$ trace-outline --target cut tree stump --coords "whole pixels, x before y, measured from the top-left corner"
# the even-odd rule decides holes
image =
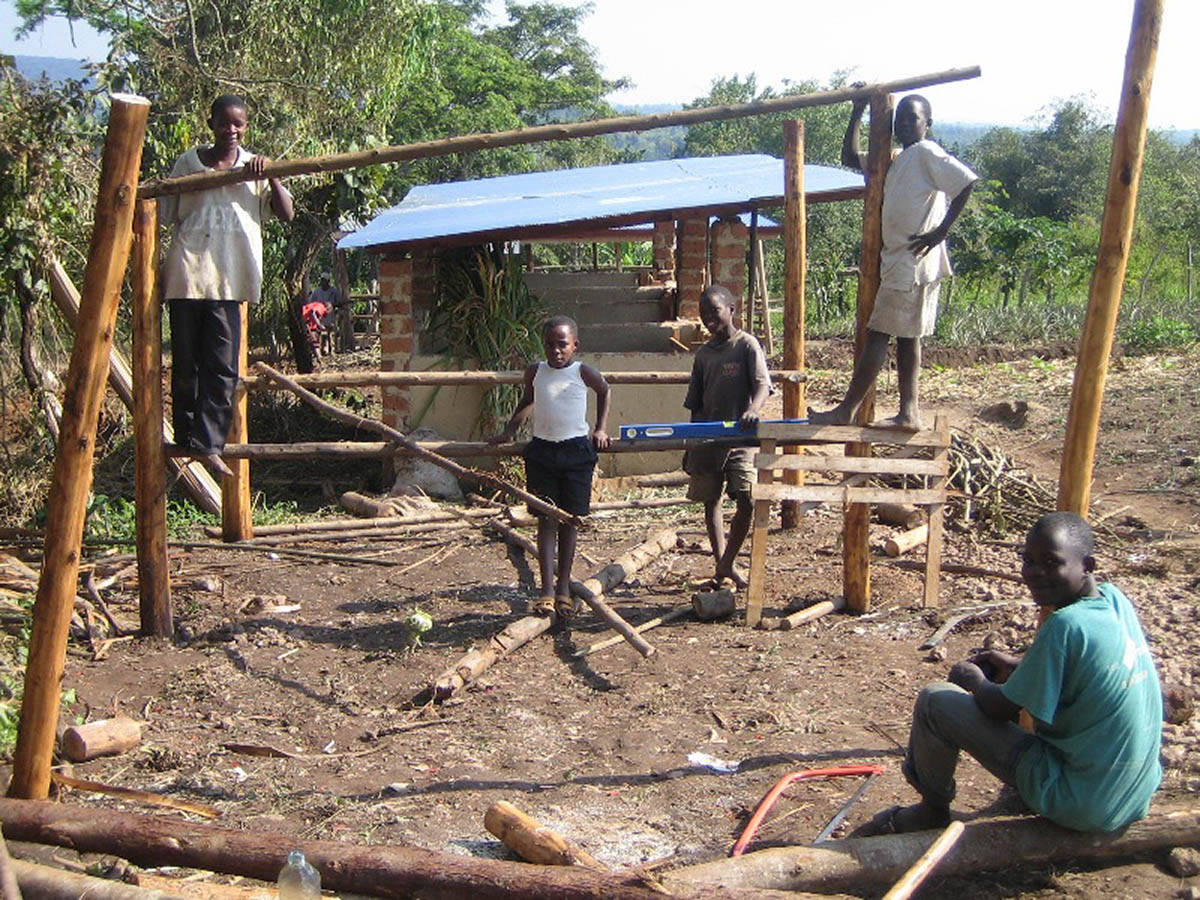
[[[1150,816],[1116,833],[1084,833],[1065,829],[1039,816],[966,822],[963,835],[938,866],[939,875],[962,875],[1017,866],[1069,862],[1097,863],[1125,859],[1150,850],[1200,843],[1200,811],[1194,805],[1153,810]],[[661,876],[668,888],[684,884],[703,884],[733,888],[755,888],[825,892],[857,892],[872,886],[894,884],[934,842],[941,832],[931,831],[832,841],[809,847],[772,848],[737,857],[677,869]]]
[[[83,762],[103,756],[121,754],[134,747],[141,741],[141,724],[122,715],[114,718],[99,720],[82,725],[68,727],[63,733],[60,743],[63,755],[72,762]]]
[[[7,838],[70,847],[81,852],[111,853],[142,866],[175,865],[274,881],[290,850],[298,848],[321,874],[323,889],[390,898],[420,897],[424,900],[566,900],[661,900],[663,894],[648,885],[645,877],[633,871],[599,872],[579,866],[542,866],[434,852],[406,845],[358,846],[342,842],[309,840],[284,833],[240,830],[167,818],[41,801],[24,801],[0,798],[0,820]],[[735,890],[682,884],[671,889],[675,900],[817,900],[816,896],[757,890]]]

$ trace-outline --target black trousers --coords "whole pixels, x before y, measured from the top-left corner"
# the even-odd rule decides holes
[[[204,455],[222,452],[232,419],[234,394],[237,385],[241,330],[241,303],[236,301],[185,299],[170,299],[169,303],[172,355],[172,419],[176,443]]]

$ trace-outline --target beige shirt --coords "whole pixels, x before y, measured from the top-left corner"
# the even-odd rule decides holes
[[[946,213],[949,198],[955,197],[979,176],[931,140],[922,140],[904,149],[892,161],[885,179],[882,219],[881,286],[906,291],[915,285],[932,283],[952,273],[944,242],[929,250],[920,260],[907,247],[913,235],[926,232],[940,224]]]
[[[162,203],[162,222],[174,230],[163,271],[164,298],[259,301],[262,278],[262,221],[271,215],[269,182],[264,180],[244,182],[208,190],[169,196]],[[174,177],[213,170],[202,163],[196,149],[190,149],[179,158],[169,174]],[[244,165],[255,155],[240,147],[236,166]]]

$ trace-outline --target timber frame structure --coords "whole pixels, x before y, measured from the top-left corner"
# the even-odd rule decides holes
[[[137,185],[150,103],[141,97],[114,93],[102,158],[94,224],[65,387],[62,421],[49,493],[42,570],[35,602],[10,796],[37,799],[48,796],[69,624],[78,577],[87,498],[92,482],[96,426],[106,383],[118,304],[131,254],[134,333],[133,362],[138,573],[143,634],[170,637],[173,633],[167,562],[166,497],[167,458],[163,427],[161,305],[156,283],[157,197],[254,179],[244,168]],[[1105,363],[1127,257],[1144,147],[1149,99],[1164,0],[1137,0],[1118,115],[1100,250],[1076,376],[1060,496],[1085,513]],[[506,146],[729,119],[868,98],[871,109],[868,178],[864,213],[856,352],[861,353],[866,321],[878,282],[883,178],[890,158],[892,93],[979,76],[975,67],[866,86],[664,114],[539,127],[269,164],[261,177],[284,177]],[[785,131],[785,236],[786,249],[784,367],[799,370],[804,368],[804,222],[802,122],[788,122]],[[846,510],[844,590],[848,606],[865,606],[870,595],[866,503],[851,503]],[[228,541],[251,537],[248,459],[240,458],[223,485],[223,534]],[[796,418],[805,405],[802,380],[785,382],[784,417]],[[245,384],[239,388],[230,444],[246,443]],[[869,444],[853,443],[847,455],[871,456]],[[860,412],[859,425],[871,421],[873,404],[870,397]],[[242,317],[242,375],[246,358],[246,317]],[[788,482],[799,482],[800,469],[788,469]],[[794,504],[784,516],[799,514]]]

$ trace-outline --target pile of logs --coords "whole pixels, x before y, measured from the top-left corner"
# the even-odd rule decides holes
[[[965,433],[957,430],[952,432],[949,453],[950,466],[948,516],[974,529],[1000,536],[1013,532],[1023,533],[1045,512],[1056,508],[1056,496],[1054,492],[1000,451]]]

